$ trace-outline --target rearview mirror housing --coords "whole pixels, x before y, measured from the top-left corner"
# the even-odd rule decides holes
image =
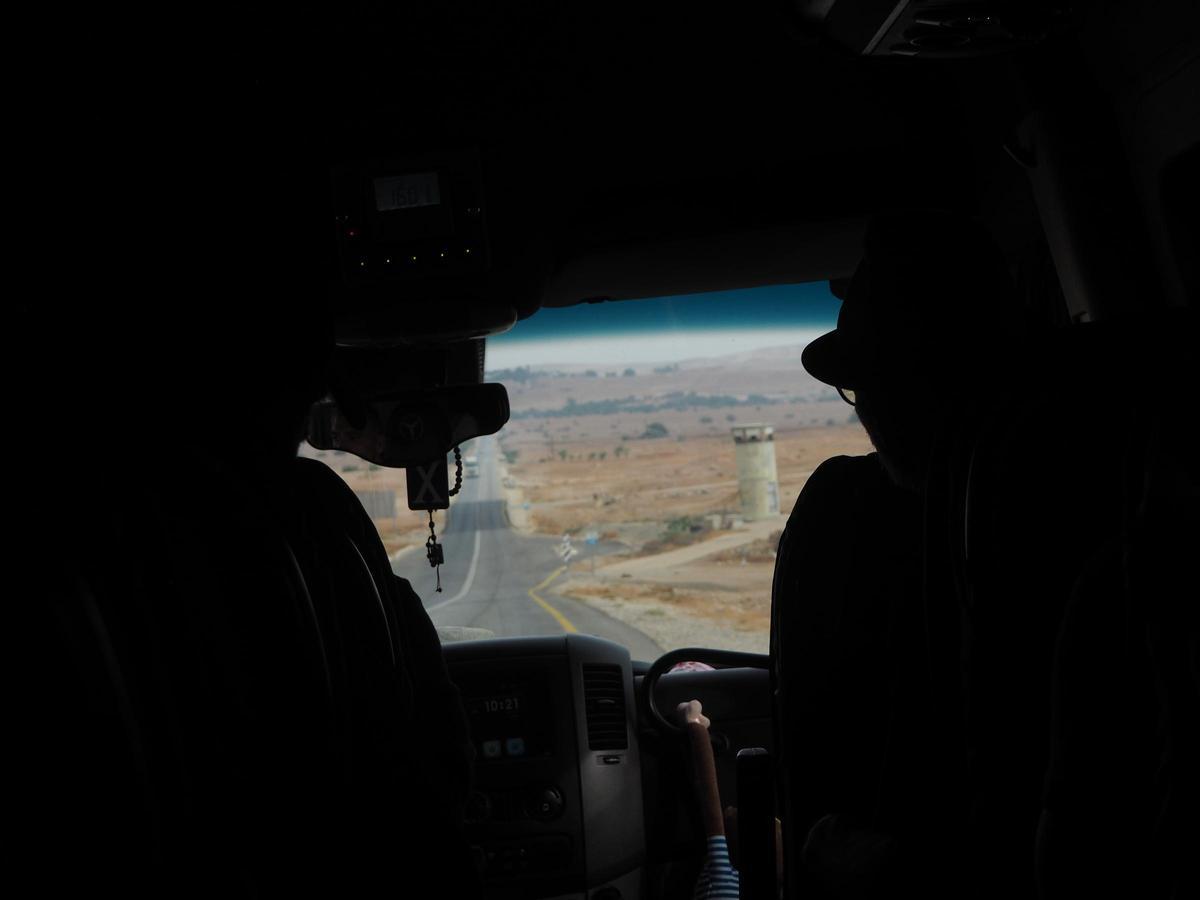
[[[310,413],[307,440],[316,449],[346,451],[381,466],[399,468],[423,465],[444,457],[452,449],[473,438],[496,433],[507,423],[510,413],[507,391],[502,384],[485,383],[395,391],[365,399],[353,424],[331,397],[314,404]]]

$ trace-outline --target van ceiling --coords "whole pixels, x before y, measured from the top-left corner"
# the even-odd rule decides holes
[[[869,210],[892,206],[945,206],[976,213],[979,145],[998,146],[1014,115],[997,99],[1008,68],[1004,58],[943,63],[902,60],[862,61],[807,37],[792,26],[783,3],[706,7],[625,2],[591,5],[541,2],[479,9],[465,3],[430,4],[425,8],[336,5],[336,14],[269,30],[277,39],[276,69],[339,136],[334,156],[478,146],[483,156],[493,233],[514,244],[548,250],[550,277],[542,302],[559,306],[597,297],[629,297],[844,275],[855,261],[859,222]],[[696,272],[692,263],[700,257],[714,261],[707,273]]]

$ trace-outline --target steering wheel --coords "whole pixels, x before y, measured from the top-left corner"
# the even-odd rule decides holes
[[[718,668],[749,668],[770,669],[770,659],[769,655],[703,648],[682,648],[665,653],[653,663],[642,680],[640,687],[642,701],[652,723],[659,732],[667,734],[682,734],[683,729],[659,710],[655,697],[655,690],[658,680],[679,662],[690,661],[704,662]]]

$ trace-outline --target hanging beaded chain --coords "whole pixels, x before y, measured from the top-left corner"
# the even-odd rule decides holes
[[[426,541],[426,554],[430,565],[435,568],[436,578],[436,592],[441,594],[442,590],[440,579],[440,567],[444,562],[444,554],[443,549],[437,539],[433,514],[433,509],[428,511],[429,517],[428,525],[430,534]],[[462,462],[460,448],[455,445],[454,450],[456,469],[454,488],[448,491],[448,496],[454,496],[460,491],[462,483]]]
[[[455,474],[455,483],[453,488],[448,491],[448,496],[454,496],[459,493],[462,483],[463,468],[460,447],[456,445],[453,449],[456,469]]]

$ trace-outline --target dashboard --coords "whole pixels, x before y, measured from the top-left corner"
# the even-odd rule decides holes
[[[462,693],[476,756],[474,788],[467,807],[467,834],[482,866],[488,897],[605,898],[632,900],[640,897],[646,845],[633,671],[628,651],[615,643],[579,634],[448,643],[443,649],[450,675]]]

